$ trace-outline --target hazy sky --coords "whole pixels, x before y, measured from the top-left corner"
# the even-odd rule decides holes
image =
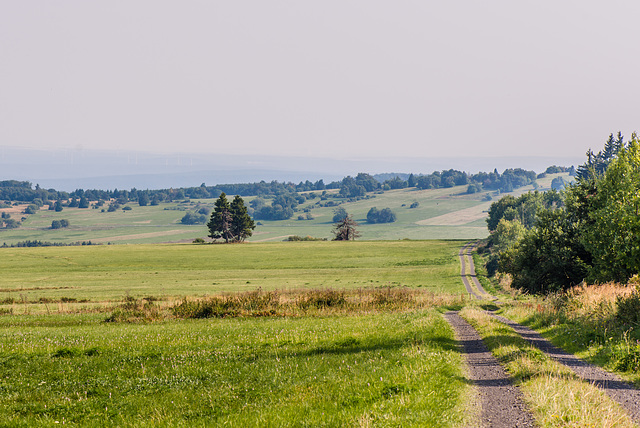
[[[621,130],[626,136],[640,128],[640,1],[470,0],[450,1],[366,0],[140,1],[28,1],[0,0],[0,146],[137,149],[144,151],[230,153],[269,153],[347,158],[357,156],[526,156],[541,155],[582,156],[588,147],[600,150],[609,133]]]

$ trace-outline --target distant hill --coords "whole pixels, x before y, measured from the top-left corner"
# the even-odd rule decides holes
[[[426,174],[451,168],[468,172],[490,171],[516,167],[542,172],[550,165],[577,165],[583,163],[583,158],[531,157],[498,157],[416,158],[368,158],[365,153],[360,158],[336,159],[329,154],[324,158],[293,157],[284,155],[256,156],[249,154],[245,156],[212,154],[182,153],[168,154],[119,151],[100,151],[88,149],[44,150],[13,147],[0,147],[0,180],[12,179],[29,181],[42,187],[70,191],[80,188],[121,189],[154,189],[197,186],[204,182],[208,185],[238,182],[269,181],[274,180],[295,182],[322,179],[326,182],[338,180],[345,176],[365,172],[373,174],[399,176],[405,180],[409,173]],[[404,171],[397,174],[388,171]]]

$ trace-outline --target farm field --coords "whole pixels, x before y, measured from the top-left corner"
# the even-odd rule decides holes
[[[462,360],[451,329],[433,304],[401,309],[326,312],[313,315],[195,319],[165,317],[149,323],[105,322],[111,309],[127,296],[154,296],[166,307],[180,297],[256,289],[313,288],[352,289],[406,288],[428,295],[448,295],[459,304],[462,291],[457,254],[462,241],[358,241],[354,242],[285,242],[232,245],[135,245],[1,249],[0,266],[2,270],[0,336],[0,425],[21,426],[71,424],[86,426],[204,426],[227,424],[231,426],[468,426],[474,415],[472,389],[465,379]]]
[[[59,300],[63,298],[99,302],[121,301],[126,295],[134,297],[152,296],[172,299],[184,296],[200,296],[225,292],[248,291],[257,289],[268,290],[314,289],[319,288],[353,289],[362,287],[399,286],[417,287],[434,293],[457,294],[463,293],[464,289],[459,279],[459,266],[456,256],[462,241],[381,241],[321,242],[282,242],[222,245],[175,244],[22,248],[1,248],[0,269],[3,273],[0,283],[0,302],[9,299],[35,302],[41,298]]]
[[[66,208],[58,213],[44,209],[26,217],[19,229],[0,230],[0,243],[9,245],[29,240],[37,240],[58,243],[69,243],[87,241],[102,244],[127,244],[191,242],[196,238],[204,238],[209,234],[205,225],[190,226],[181,224],[180,220],[188,211],[194,211],[199,204],[212,207],[214,200],[192,200],[187,202],[163,203],[156,206],[141,207],[134,203],[129,203],[130,211],[103,212],[99,209]],[[368,240],[425,239],[476,239],[487,237],[485,217],[491,202],[484,200],[486,193],[466,194],[466,185],[443,189],[419,190],[413,188],[388,191],[371,198],[341,204],[360,224],[361,239]],[[334,207],[319,207],[313,199],[297,207],[301,210],[288,220],[273,221],[261,220],[249,241],[281,241],[290,235],[309,236],[332,239],[332,220]],[[385,224],[366,224],[366,213],[374,206],[380,209],[391,208],[397,215],[397,222]],[[537,181],[540,190],[549,189],[552,178],[560,175],[567,178],[567,173],[549,175]],[[50,228],[52,221],[67,219],[71,227],[54,230]],[[20,219],[25,206],[0,210],[10,212],[14,218]],[[296,220],[306,207],[314,218],[310,220]],[[510,194],[518,195],[534,188],[527,185]],[[409,208],[413,202],[418,202],[418,208]],[[493,195],[493,201],[503,195]],[[244,201],[248,203],[252,198],[248,197]]]

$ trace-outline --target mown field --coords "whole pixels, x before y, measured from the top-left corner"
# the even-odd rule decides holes
[[[346,202],[341,205],[360,223],[361,240],[428,239],[474,239],[487,237],[485,217],[491,202],[484,200],[485,192],[470,195],[466,194],[466,185],[444,189],[418,190],[414,188],[388,191],[371,198],[353,202]],[[101,244],[190,242],[208,235],[206,225],[190,226],[181,224],[180,220],[188,211],[194,211],[199,203],[212,206],[214,200],[193,200],[186,203],[163,203],[156,206],[139,207],[136,203],[129,203],[130,211],[103,212],[99,209],[66,208],[58,213],[44,209],[33,215],[28,215],[19,229],[0,230],[0,243],[9,245],[28,240],[37,240],[61,243],[88,241]],[[273,221],[261,220],[250,241],[280,241],[290,235],[309,236],[332,239],[333,207],[317,207],[317,199],[308,201],[297,208],[301,209],[289,220]],[[390,208],[397,214],[397,222],[388,224],[366,224],[366,215],[370,208],[375,206],[379,209]],[[52,221],[66,219],[70,224],[69,228],[54,230],[50,228]],[[549,188],[552,179],[560,174],[553,174],[537,181],[541,190]],[[310,208],[313,220],[297,220],[305,208]],[[20,209],[12,209],[12,219],[21,219]],[[517,194],[534,189],[527,185],[512,194]],[[418,202],[418,208],[409,208],[413,202]],[[502,195],[492,194],[494,201]],[[244,199],[247,203],[253,198]]]
[[[468,426],[471,417],[471,389],[464,377],[462,360],[451,332],[430,295],[450,296],[447,302],[460,305],[462,291],[457,256],[461,241],[431,241],[357,242],[286,242],[232,245],[153,245],[1,249],[0,340],[0,426],[51,426],[64,423],[86,426],[369,426]],[[319,310],[305,314],[198,319],[175,318],[167,308],[182,298],[258,289],[269,290],[328,288],[336,290],[412,290],[431,299],[425,304],[361,310]],[[164,315],[150,322],[105,322],[112,310],[129,296],[146,297],[163,310]]]
[[[287,242],[199,245],[189,244],[135,245],[27,248],[0,248],[0,270],[2,274],[0,290],[0,301],[9,299],[34,302],[41,298],[57,300],[68,298],[93,302],[121,301],[127,295],[135,297],[153,296],[167,298],[253,290],[335,288],[339,289],[378,286],[400,286],[419,287],[435,293],[463,294],[456,255],[462,241],[377,241],[325,242]]]

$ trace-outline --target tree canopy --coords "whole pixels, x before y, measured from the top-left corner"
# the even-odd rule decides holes
[[[333,232],[335,236],[334,239],[336,241],[343,241],[354,240],[361,235],[357,230],[358,223],[353,219],[351,215],[347,215],[342,219],[336,222],[334,228]]]
[[[625,145],[620,134],[615,140],[612,133],[604,148],[597,156],[589,150],[587,162],[579,168],[576,184],[571,184],[561,193],[551,191],[541,196],[534,193],[518,198],[506,197],[493,204],[489,211],[488,227],[492,232],[491,241],[499,258],[499,270],[512,275],[514,287],[537,293],[545,293],[568,288],[585,280],[597,283],[612,281],[624,282],[634,275],[640,273],[640,142],[636,135]],[[500,239],[517,230],[504,222],[521,222],[526,230],[518,229],[506,246]]]
[[[241,242],[250,237],[255,226],[254,222],[249,215],[243,200],[239,195],[236,195],[233,201],[229,203],[224,192],[223,192],[216,201],[210,220],[207,225],[210,233],[209,236],[214,239],[224,239],[227,243],[231,241],[236,242]]]

